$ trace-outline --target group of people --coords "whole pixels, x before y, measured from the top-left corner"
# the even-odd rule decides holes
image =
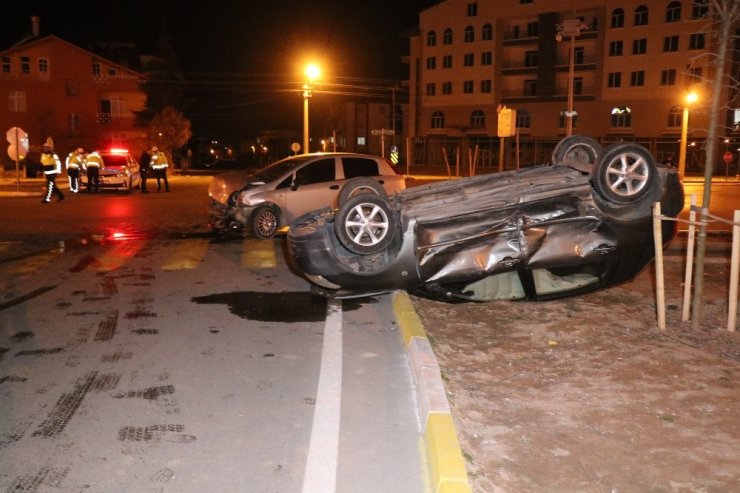
[[[86,192],[90,193],[99,191],[100,183],[100,171],[103,166],[103,161],[97,150],[87,154],[83,147],[79,147],[71,152],[67,157],[65,162],[69,183],[69,190],[73,193],[80,193],[80,174],[82,170],[86,170],[87,180]],[[151,168],[157,181],[157,191],[161,191],[163,182],[166,192],[170,192],[167,176],[167,169],[169,165],[166,154],[155,146],[151,151],[151,155],[145,148],[139,160],[141,179],[141,193],[148,193],[146,186],[146,179]],[[50,145],[46,144],[42,147],[40,160],[44,176],[46,180],[46,193],[41,203],[50,203],[52,195],[56,195],[58,201],[64,200],[64,195],[56,183],[56,178],[62,171],[62,165],[59,156],[55,153]]]
[[[151,153],[144,149],[139,159],[139,163],[141,178],[141,189],[142,193],[149,193],[145,186],[149,171],[151,169],[157,182],[157,192],[161,191],[161,187],[163,182],[166,192],[170,192],[167,174],[167,170],[169,164],[165,153],[155,146],[151,149]]]

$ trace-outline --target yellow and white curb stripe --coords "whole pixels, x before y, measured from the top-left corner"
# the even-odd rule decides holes
[[[433,493],[470,493],[472,490],[469,484],[462,453],[437,361],[426,333],[407,292],[398,291],[393,294],[393,310],[401,331],[406,351],[410,361],[415,382],[424,442],[424,450],[429,473]]]

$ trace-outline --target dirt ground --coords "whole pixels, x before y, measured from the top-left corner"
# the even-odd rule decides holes
[[[729,261],[709,259],[706,266],[704,311],[701,330],[691,330],[690,323],[681,321],[684,270],[680,257],[666,262],[667,330],[659,331],[656,317],[654,268],[645,269],[634,281],[589,295],[549,302],[494,302],[482,304],[448,304],[412,297],[437,356],[460,438],[471,484],[475,493],[520,492],[590,492],[627,493],[740,492],[740,331],[726,331]]]

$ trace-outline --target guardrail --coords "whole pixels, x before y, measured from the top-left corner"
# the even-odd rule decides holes
[[[656,271],[656,290],[658,325],[661,330],[666,330],[666,314],[664,273],[663,258],[663,246],[661,222],[665,220],[688,223],[688,230],[686,263],[683,298],[682,321],[688,321],[690,317],[690,302],[694,257],[694,243],[697,226],[708,225],[709,219],[732,225],[732,246],[730,278],[728,301],[728,315],[727,328],[728,332],[734,332],[736,327],[738,289],[738,280],[740,273],[740,210],[735,210],[732,221],[709,213],[708,209],[696,206],[696,196],[691,194],[689,219],[685,220],[661,215],[660,203],[656,202],[653,206],[653,223]],[[699,213],[699,220],[695,219]]]

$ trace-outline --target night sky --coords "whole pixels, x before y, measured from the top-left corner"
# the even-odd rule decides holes
[[[66,0],[60,1],[17,0],[5,3],[0,28],[0,46],[3,50],[31,33],[31,15],[39,15],[42,35],[52,34],[87,49],[95,41],[135,42],[143,53],[156,51],[159,33],[164,25],[172,40],[178,66],[186,80],[193,81],[192,104],[188,112],[195,132],[248,132],[262,129],[299,126],[301,100],[296,89],[302,76],[301,67],[310,59],[321,64],[327,82],[346,84],[347,88],[402,79],[407,76],[399,57],[408,53],[408,43],[403,34],[418,26],[418,14],[440,0],[242,0],[236,1],[174,0]],[[281,107],[295,114],[286,119],[282,116]]]

